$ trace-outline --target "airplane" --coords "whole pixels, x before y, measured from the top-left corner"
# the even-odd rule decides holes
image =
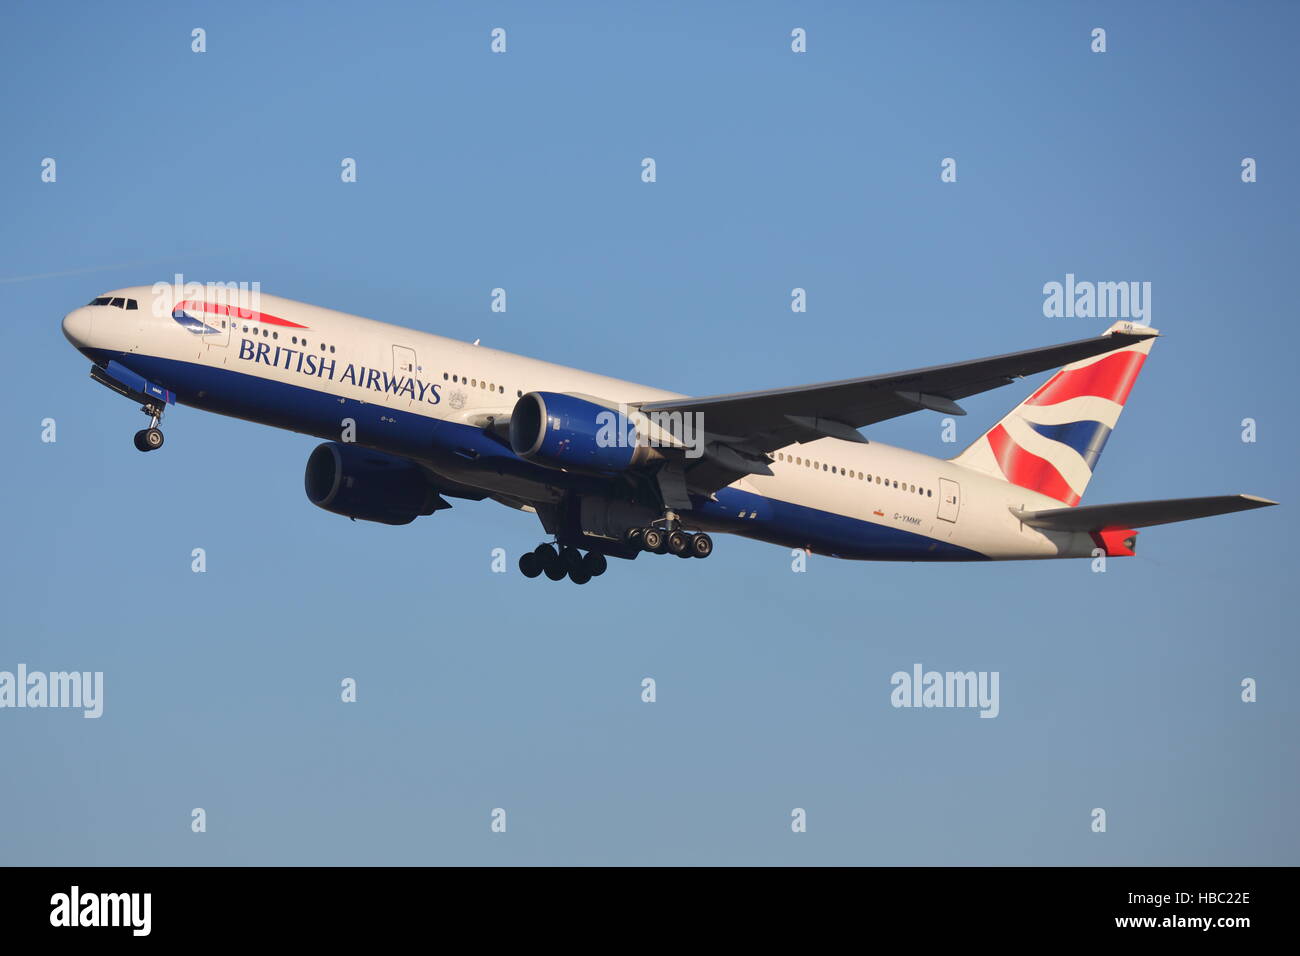
[[[1277,504],[1246,494],[1078,506],[1099,458],[1159,332],[1136,322],[1118,321],[1099,336],[986,358],[826,383],[694,398],[270,295],[233,295],[221,284],[159,284],[112,290],[71,311],[61,323],[66,338],[92,362],[91,379],[138,403],[151,422],[134,437],[141,452],[161,448],[163,411],[178,404],[326,439],[308,457],[304,479],[307,500],[330,513],[398,526],[464,501],[491,500],[537,516],[550,539],[518,558],[523,575],[584,584],[605,572],[610,557],[633,559],[647,553],[706,558],[714,551],[711,534],[728,533],[843,560],[966,561],[1132,556],[1139,528]],[[1056,373],[957,456],[945,460],[868,440],[859,429],[920,410],[964,416],[957,401],[1053,368]]]

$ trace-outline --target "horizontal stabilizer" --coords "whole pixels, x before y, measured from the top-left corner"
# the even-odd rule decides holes
[[[1043,530],[1074,532],[1094,532],[1112,529],[1132,529],[1259,508],[1278,503],[1255,495],[1231,495],[1119,503],[1035,511],[1011,508],[1012,513],[1028,526]]]

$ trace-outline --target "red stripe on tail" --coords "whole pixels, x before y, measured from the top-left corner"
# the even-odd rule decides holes
[[[1077,504],[1080,498],[1051,463],[1029,452],[1015,442],[1001,424],[993,428],[986,436],[999,466],[1008,481],[1018,486],[1042,493],[1061,501],[1071,507]]]
[[[1059,372],[1023,404],[1030,405],[1050,405],[1081,396],[1093,396],[1111,400],[1122,406],[1126,401],[1146,357],[1143,353],[1135,351],[1120,351],[1107,356],[1086,367]]]

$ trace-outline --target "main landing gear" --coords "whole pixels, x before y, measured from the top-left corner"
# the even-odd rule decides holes
[[[164,440],[164,435],[158,426],[162,418],[163,410],[160,406],[150,404],[142,406],[141,410],[150,416],[151,420],[150,426],[137,432],[134,437],[135,448],[143,452],[152,451],[162,447]]]
[[[678,529],[666,530],[656,527],[630,529],[625,537],[628,544],[647,552],[661,554],[672,554],[684,558],[694,557],[707,559],[713,552],[713,543],[711,537],[704,533],[691,534]]]
[[[544,573],[551,581],[560,581],[566,576],[576,584],[586,584],[591,578],[600,576],[607,568],[607,558],[597,551],[588,551],[585,555],[576,548],[567,546],[559,549],[549,543],[540,545],[534,551],[523,553],[518,562],[520,571],[528,578],[535,578]]]

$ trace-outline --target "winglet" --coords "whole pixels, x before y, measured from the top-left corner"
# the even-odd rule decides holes
[[[1114,323],[1102,333],[1105,337],[1118,334],[1131,335],[1140,335],[1144,337],[1158,337],[1162,334],[1156,328],[1129,320],[1122,320]]]
[[[1277,505],[1280,503],[1260,496],[1245,493],[1241,493],[1237,496],[1255,503],[1254,507],[1261,507]]]

